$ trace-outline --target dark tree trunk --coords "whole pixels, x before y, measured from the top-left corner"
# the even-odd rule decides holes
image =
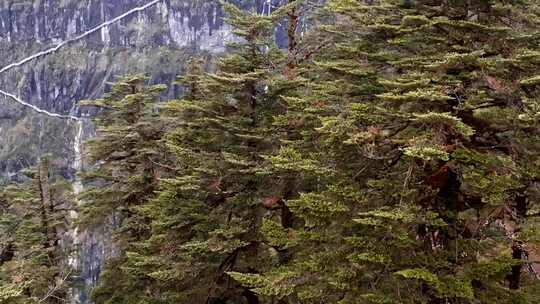
[[[56,229],[51,223],[53,217],[55,212],[51,194],[49,175],[49,165],[47,160],[42,160],[39,166],[39,185],[41,204],[41,220],[42,230],[45,236],[44,248],[48,253],[49,259],[47,262],[47,266],[57,266],[58,263],[56,254],[59,240]],[[45,303],[53,303],[51,304],[63,303],[67,295],[62,290],[58,290],[47,298]],[[56,270],[51,279],[52,282],[56,282],[60,275],[59,270]]]
[[[514,241],[511,248],[512,250],[512,258],[516,260],[519,264],[512,266],[511,271],[507,278],[509,282],[509,288],[515,290],[520,289],[520,282],[521,272],[523,267],[522,260],[526,253],[523,248],[523,244],[518,241]],[[515,210],[517,218],[516,221],[516,226],[526,217],[527,211],[527,201],[526,197],[522,195],[518,195],[515,200],[514,210]]]
[[[9,243],[6,247],[4,247],[0,253],[0,265],[6,262],[11,261],[14,256],[14,253],[15,249],[13,243]]]
[[[293,219],[293,214],[290,210],[286,205],[287,204],[283,204],[281,214],[281,223],[283,228],[290,228],[292,227]]]
[[[41,220],[42,230],[45,236],[45,243],[43,244],[46,249],[54,246],[56,237],[54,230],[49,223],[52,212],[54,211],[51,199],[48,162],[46,160],[42,160],[39,166],[39,184],[41,203]]]
[[[258,298],[256,294],[250,290],[245,288],[242,294],[246,300],[248,304],[258,304],[260,303]]]
[[[287,67],[289,72],[296,68],[297,62],[297,43],[296,34],[298,26],[300,16],[299,15],[296,7],[293,7],[288,14],[288,31],[287,36],[288,34],[288,56]],[[292,0],[288,2],[293,2]]]
[[[522,267],[521,261],[523,253],[523,251],[522,247],[520,243],[515,242],[512,246],[512,255],[513,259],[520,261],[520,264],[513,266],[512,266],[510,275],[508,276],[509,286],[510,289],[516,290],[520,288],[520,279]]]

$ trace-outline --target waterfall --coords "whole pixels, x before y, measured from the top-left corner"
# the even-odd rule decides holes
[[[72,288],[71,297],[66,303],[73,304],[85,304],[90,303],[89,294],[92,288],[96,283],[100,274],[103,263],[107,257],[114,256],[114,250],[113,245],[107,240],[106,227],[96,227],[89,229],[79,229],[75,223],[78,217],[77,208],[80,204],[79,195],[84,191],[84,186],[81,178],[79,174],[84,170],[84,158],[83,160],[85,128],[89,126],[84,118],[79,118],[74,125],[75,129],[72,146],[74,157],[71,167],[78,173],[74,178],[72,182],[72,187],[74,196],[73,209],[69,214],[70,220],[72,224],[69,236],[71,251],[68,261],[69,265],[75,271],[78,284]]]
[[[72,167],[79,173],[82,169],[82,142],[83,120],[76,120],[76,129],[75,136],[73,141],[74,161]],[[73,192],[75,199],[75,203],[76,207],[79,204],[78,195],[82,192],[83,188],[82,182],[79,176],[77,174],[72,184]],[[74,252],[69,259],[69,264],[75,269],[79,267],[79,259],[78,252]],[[74,227],[71,234],[74,247],[77,247],[79,244],[79,237],[78,228]],[[78,216],[77,211],[71,209],[69,215],[72,222],[75,222]]]
[[[78,227],[75,225],[78,215],[76,208],[79,204],[78,196],[83,191],[83,185],[81,179],[77,173],[72,184],[74,198],[73,207],[69,213],[70,220],[72,224],[70,236],[72,249],[68,259],[68,263],[73,269],[78,270],[81,268],[80,250],[81,239]],[[83,157],[82,158],[83,148],[83,142],[82,138],[83,132],[83,119],[79,119],[75,121],[75,134],[72,145],[74,156],[74,160],[72,166],[74,170],[78,173],[82,171]],[[81,292],[75,288],[72,292],[71,304],[81,303]],[[85,290],[86,286],[84,286]]]
[[[22,99],[15,95],[4,91],[0,89],[0,94],[4,95],[4,97],[12,99],[13,101],[31,109],[36,112],[50,117],[56,118],[71,119],[76,121],[80,119],[79,118],[75,116],[71,115],[66,115],[54,113],[48,111],[35,106],[22,100]]]
[[[270,16],[270,15],[272,11],[272,0],[265,0],[263,4],[262,15],[265,15]]]

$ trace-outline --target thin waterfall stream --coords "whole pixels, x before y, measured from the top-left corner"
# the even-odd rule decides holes
[[[79,230],[76,224],[76,222],[78,215],[76,208],[79,204],[79,196],[83,189],[83,185],[80,177],[78,173],[82,171],[83,157],[82,155],[83,151],[83,142],[82,138],[83,130],[83,119],[78,119],[75,123],[76,129],[73,141],[74,160],[72,166],[76,173],[72,185],[74,197],[74,209],[70,210],[69,216],[73,225],[70,238],[72,242],[71,246],[72,250],[69,259],[69,265],[74,269],[80,269],[81,265],[80,250],[80,239]],[[73,304],[80,303],[81,291],[73,289],[71,303]],[[83,289],[87,290],[87,286],[83,286]]]

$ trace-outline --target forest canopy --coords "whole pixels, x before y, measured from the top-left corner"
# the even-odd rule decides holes
[[[92,293],[94,304],[177,303],[235,304],[470,303],[540,303],[540,3],[535,0],[331,0],[323,5],[301,0],[287,3],[267,15],[247,12],[225,2],[226,21],[238,36],[212,67],[200,58],[192,58],[188,72],[176,81],[185,91],[180,99],[163,100],[164,85],[151,85],[145,75],[122,76],[102,98],[87,102],[101,109],[95,117],[96,135],[85,143],[90,170],[79,173],[85,190],[75,199],[66,181],[54,175],[54,165],[44,159],[24,182],[3,187],[0,194],[0,303],[61,303],[69,300],[78,282],[77,267],[67,262],[74,249],[61,242],[69,224],[82,230],[96,226],[109,226],[117,253],[108,260]],[[276,45],[274,30],[277,24],[287,24],[288,44],[284,50]],[[298,26],[308,18],[311,29],[304,34]],[[76,220],[68,216],[69,209],[78,211]]]

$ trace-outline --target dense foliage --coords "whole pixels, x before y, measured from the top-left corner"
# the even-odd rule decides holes
[[[540,120],[540,6],[537,1],[467,0],[332,0],[319,9],[312,2],[292,1],[268,15],[247,13],[229,4],[223,5],[238,38],[210,73],[202,62],[193,58],[188,74],[178,78],[186,93],[181,100],[161,101],[162,86],[147,86],[144,76],[122,77],[104,98],[91,103],[103,109],[95,120],[98,135],[86,145],[94,168],[84,174],[85,189],[80,217],[80,226],[111,225],[119,254],[109,260],[93,293],[95,303],[281,303],[540,303]],[[12,217],[38,193],[31,185],[7,188],[0,197],[3,208],[2,227],[22,230],[28,223]],[[273,28],[285,20],[288,26],[288,49],[275,46]],[[0,297],[4,289],[22,296],[23,290],[14,287],[19,279],[2,270]],[[1,245],[15,253],[29,249],[11,236]],[[299,22],[309,14],[314,28],[305,35],[299,31]],[[16,258],[13,252],[9,262],[2,257],[3,269],[15,261],[41,263],[33,257]],[[24,293],[31,297],[37,285],[30,285]],[[39,284],[40,280],[22,278],[30,284]]]
[[[0,231],[2,251],[0,253],[0,303],[62,303],[71,296],[70,289],[76,282],[76,275],[71,262],[76,253],[75,249],[71,245],[73,241],[68,233],[73,220],[69,213],[72,208],[71,185],[64,179],[57,177],[45,158],[36,170],[27,172],[28,180],[21,184],[8,186],[0,191]]]

